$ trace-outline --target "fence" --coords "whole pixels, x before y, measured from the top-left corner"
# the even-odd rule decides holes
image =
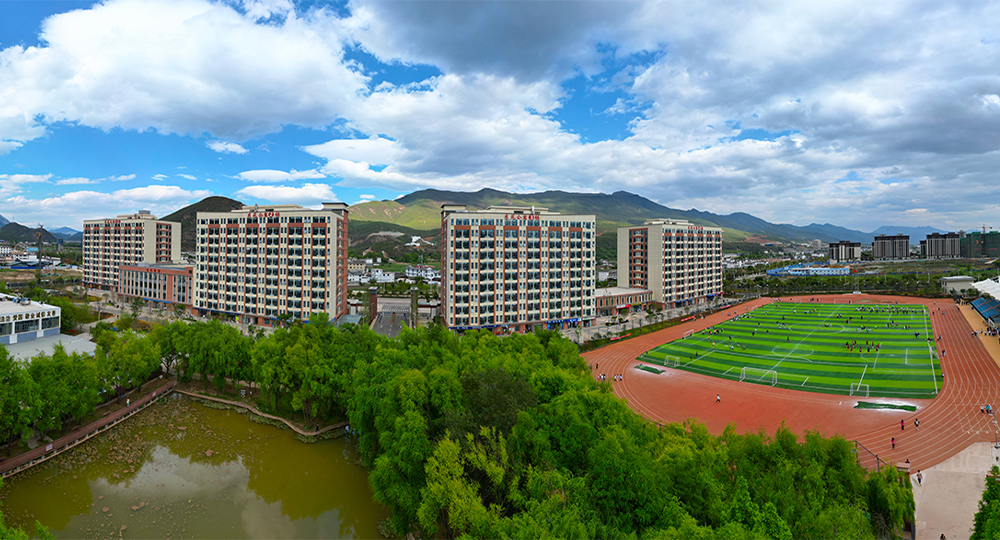
[[[886,462],[879,458],[878,455],[872,452],[859,442],[855,441],[855,450],[858,462],[861,466],[867,469],[875,469],[877,473],[882,466],[886,466]]]
[[[145,408],[148,404],[171,391],[175,384],[175,380],[169,380],[166,384],[158,388],[151,393],[137,399],[129,407],[117,410],[74,432],[59,439],[9,459],[0,463],[0,477],[7,477],[48,459],[87,440],[95,434],[115,425],[136,412]]]

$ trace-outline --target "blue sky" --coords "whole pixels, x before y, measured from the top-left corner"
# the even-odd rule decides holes
[[[778,223],[826,223],[868,231],[884,225],[929,226],[952,230],[993,222],[1000,202],[995,185],[1000,135],[1000,11],[997,4],[837,3],[776,2],[753,6],[723,2],[520,2],[213,0],[0,1],[0,215],[22,223],[80,228],[82,220],[147,209],[161,216],[212,194],[253,202],[317,205],[325,201],[357,202],[396,197],[423,188],[475,190],[485,187],[522,192],[558,189],[592,192],[631,191],[671,207],[720,213],[745,212]]]

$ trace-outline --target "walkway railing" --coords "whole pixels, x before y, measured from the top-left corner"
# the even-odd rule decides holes
[[[874,468],[877,473],[881,467],[886,465],[885,461],[881,459],[878,455],[872,452],[859,442],[855,441],[855,450],[858,462],[861,466],[869,470]]]
[[[149,404],[171,391],[175,384],[175,380],[169,380],[166,384],[147,394],[137,399],[128,407],[110,413],[86,426],[50,443],[42,445],[32,450],[6,460],[0,463],[0,477],[7,477],[45,461],[54,456],[87,440],[97,433],[117,424],[138,411],[143,409]]]

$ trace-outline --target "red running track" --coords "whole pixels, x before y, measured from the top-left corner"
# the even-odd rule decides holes
[[[661,344],[681,338],[686,331],[706,328],[776,300],[763,298],[699,319],[582,354],[597,376],[603,373],[610,382],[615,374],[624,375],[624,381],[612,383],[615,394],[625,399],[633,409],[651,420],[662,422],[680,422],[693,418],[705,424],[712,433],[719,434],[732,423],[739,432],[763,430],[770,435],[783,423],[794,432],[817,431],[826,436],[837,434],[859,442],[886,462],[902,462],[909,458],[912,469],[925,469],[942,462],[974,443],[994,440],[992,417],[980,413],[980,405],[988,403],[1000,407],[1000,369],[979,338],[971,337],[972,329],[964,315],[950,299],[935,300],[906,297],[863,295],[825,295],[781,300],[831,302],[836,298],[858,302],[917,304],[928,305],[935,336],[943,336],[937,346],[945,376],[942,390],[935,399],[908,399],[870,398],[865,401],[905,402],[917,406],[917,412],[853,409],[858,398],[778,388],[717,378],[669,368],[659,375],[631,368],[641,363],[635,359],[642,353]],[[913,422],[916,417],[920,419],[920,429],[916,431]],[[891,436],[897,440],[894,451],[890,446]],[[900,429],[900,419],[905,421],[905,430]]]

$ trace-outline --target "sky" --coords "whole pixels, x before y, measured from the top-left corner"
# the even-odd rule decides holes
[[[1000,4],[987,2],[617,1],[223,0],[0,0],[0,215],[23,224],[81,229],[83,220],[148,210],[160,217],[213,194],[251,203],[288,203],[314,207],[322,203],[391,200],[419,189],[601,192],[630,191],[669,207],[722,213],[745,212],[775,223],[828,223],[869,232],[881,226],[932,226],[946,231],[997,225],[1000,140]]]

